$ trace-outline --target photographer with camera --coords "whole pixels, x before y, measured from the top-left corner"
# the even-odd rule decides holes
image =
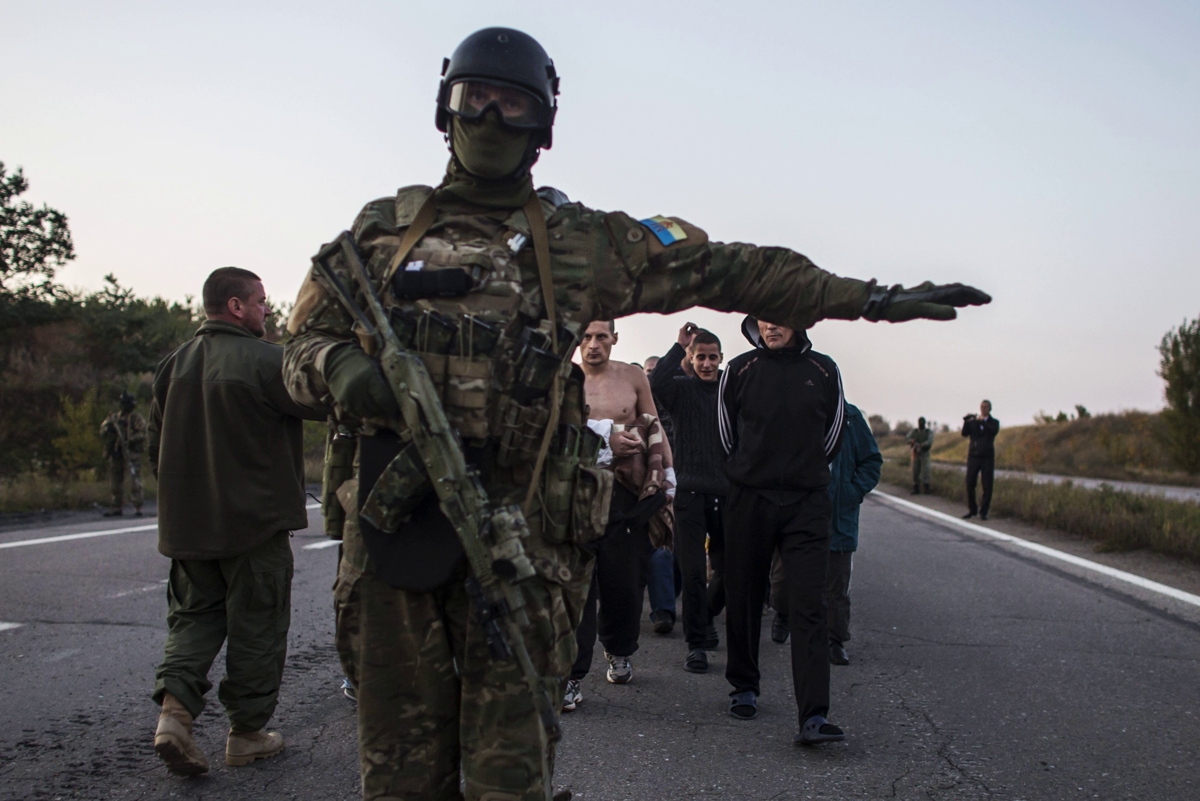
[[[989,400],[982,400],[980,407],[980,413],[977,417],[973,412],[963,417],[962,437],[970,437],[967,467],[966,481],[968,500],[968,511],[962,518],[968,519],[978,514],[982,520],[987,520],[992,494],[994,470],[994,440],[999,430],[999,421],[991,416],[992,405]],[[977,508],[975,492],[977,479],[982,476],[982,496],[981,503]]]

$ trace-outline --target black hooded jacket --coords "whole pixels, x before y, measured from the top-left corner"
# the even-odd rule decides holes
[[[718,391],[718,423],[722,444],[728,456],[725,470],[732,484],[759,490],[790,492],[808,491],[829,486],[831,479],[829,465],[840,448],[845,422],[845,404],[839,370],[831,357],[815,352],[803,331],[796,331],[795,346],[771,351],[760,337],[756,320],[748,316],[742,325],[743,333],[756,349],[734,358],[726,367]]]

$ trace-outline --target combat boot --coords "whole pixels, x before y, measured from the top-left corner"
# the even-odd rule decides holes
[[[920,489],[918,484],[914,483],[913,488],[910,494],[915,495],[920,494]]]
[[[193,776],[207,772],[209,768],[207,758],[192,738],[192,727],[193,719],[178,699],[169,694],[164,694],[161,712],[154,739],[154,749],[171,773],[182,776]]]
[[[228,736],[226,748],[226,765],[231,766],[242,766],[247,765],[257,759],[265,759],[279,754],[284,749],[284,738],[277,732],[267,732],[262,730],[244,733],[235,733],[231,730]]]

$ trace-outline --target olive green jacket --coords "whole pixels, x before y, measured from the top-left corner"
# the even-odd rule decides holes
[[[246,552],[280,531],[307,528],[301,418],[322,419],[321,415],[292,401],[281,379],[283,348],[261,340],[240,326],[210,319],[201,325],[194,337],[160,362],[155,375],[149,425],[148,457],[158,480],[159,552],[173,559],[221,559]]]

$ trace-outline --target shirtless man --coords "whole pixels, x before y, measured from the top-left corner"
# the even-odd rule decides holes
[[[608,527],[605,536],[588,546],[597,556],[593,579],[577,636],[579,650],[564,696],[564,711],[572,711],[581,700],[580,683],[590,670],[597,632],[609,664],[606,679],[615,685],[632,681],[630,657],[637,649],[643,598],[644,572],[652,549],[646,525],[630,526],[624,515],[638,502],[638,495],[619,482],[615,482]],[[636,430],[611,430],[634,426],[644,413],[658,417],[649,383],[642,369],[609,358],[618,338],[611,322],[591,322],[584,334],[580,350],[585,380],[585,395],[589,410],[589,425],[608,440],[614,462],[646,452],[647,444]],[[664,465],[670,465],[670,453],[664,437]],[[601,609],[597,616],[597,600]]]

